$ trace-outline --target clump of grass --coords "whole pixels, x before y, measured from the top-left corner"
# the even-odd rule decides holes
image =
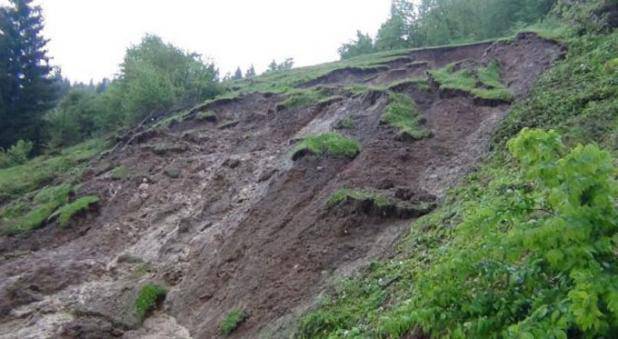
[[[349,117],[345,117],[337,122],[335,126],[336,129],[354,129],[355,125],[353,120],[352,118],[348,116]]]
[[[196,114],[195,119],[199,121],[215,121],[216,119],[217,118],[215,113],[211,111],[201,111]]]
[[[123,180],[129,177],[129,170],[126,166],[122,165],[119,166],[115,167],[110,173],[112,179],[115,180]]]
[[[351,158],[356,157],[360,151],[360,145],[357,141],[345,137],[338,133],[331,132],[307,137],[300,142],[294,149],[292,153],[293,159],[296,159],[303,154],[307,152],[317,155],[327,155]]]
[[[432,134],[429,131],[420,126],[422,117],[413,100],[406,95],[389,91],[389,103],[382,118],[383,122],[397,129],[401,136],[417,140],[428,137]]]
[[[457,90],[467,92],[480,99],[495,100],[509,102],[513,100],[512,93],[500,82],[500,68],[497,61],[493,61],[485,67],[479,67],[475,72],[469,69],[461,69],[457,71],[454,70],[455,64],[449,64],[445,68],[429,71],[434,79],[439,83],[441,88],[446,89]]]
[[[278,109],[292,109],[310,106],[318,103],[329,98],[330,95],[328,90],[323,88],[312,88],[310,89],[300,89],[294,90],[289,92],[287,99],[282,102],[278,105]]]
[[[326,205],[330,208],[336,206],[349,199],[358,200],[369,200],[373,201],[376,206],[381,207],[389,205],[392,202],[386,197],[376,193],[364,190],[354,190],[343,188],[331,194],[327,201]]]
[[[15,235],[31,231],[39,228],[44,225],[55,210],[67,202],[70,194],[73,190],[72,186],[68,184],[63,185],[47,187],[39,191],[34,197],[31,204],[20,201],[11,205],[0,212],[0,217],[4,224],[10,225],[6,228],[1,232],[8,235]]]
[[[148,283],[141,288],[135,301],[135,310],[136,314],[140,321],[144,322],[143,321],[157,306],[160,303],[165,299],[167,292],[165,288],[159,285],[152,283]]]
[[[247,319],[248,315],[246,311],[239,309],[234,309],[228,313],[224,319],[220,322],[219,327],[220,334],[226,336],[232,333],[243,321]]]
[[[93,205],[99,202],[99,198],[95,196],[86,196],[80,198],[73,202],[64,206],[57,211],[59,225],[62,227],[68,225],[69,221],[76,215],[89,209]]]

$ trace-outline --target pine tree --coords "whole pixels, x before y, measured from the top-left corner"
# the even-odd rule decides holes
[[[245,73],[245,77],[248,78],[252,78],[256,76],[256,72],[254,67],[252,64],[247,70]]]
[[[49,60],[45,47],[49,41],[42,36],[43,24],[42,9],[32,4],[32,0],[10,0],[10,6],[0,7],[0,30],[2,34],[0,45],[0,89],[1,104],[0,115],[0,146],[5,148],[13,144],[19,139],[30,139],[39,147],[43,141],[43,114],[53,106],[57,98],[54,82],[51,75],[52,69],[49,64]]]
[[[240,67],[237,67],[237,68],[234,74],[231,79],[234,80],[239,80],[243,78],[242,69],[241,71]]]

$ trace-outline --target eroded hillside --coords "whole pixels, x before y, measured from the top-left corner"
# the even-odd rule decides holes
[[[218,99],[192,109],[160,117],[135,129],[87,166],[75,195],[97,197],[101,200],[62,228],[52,215],[39,230],[0,238],[0,338],[33,338],[48,337],[209,338],[220,336],[220,323],[236,309],[243,317],[231,337],[290,336],[295,320],[335,278],[348,275],[374,259],[388,257],[396,241],[403,235],[412,220],[429,212],[439,204],[445,192],[486,153],[492,133],[513,102],[524,98],[537,77],[565,52],[559,44],[525,32],[514,39],[461,46],[396,52],[366,60],[295,70],[238,84],[237,95]],[[163,303],[145,322],[134,306],[143,286],[152,282],[168,289]]]

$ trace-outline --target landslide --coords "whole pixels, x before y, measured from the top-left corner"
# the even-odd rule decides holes
[[[347,276],[376,259],[390,257],[394,243],[406,232],[411,221],[438,206],[446,190],[472,169],[488,150],[490,137],[513,103],[526,97],[534,81],[566,52],[560,44],[531,33],[522,33],[510,40],[397,52],[270,75],[236,84],[235,93],[188,110],[157,117],[119,138],[114,146],[89,162],[76,195],[100,197],[97,206],[62,228],[53,219],[41,228],[25,234],[0,236],[0,338],[80,337],[175,338],[209,338],[221,336],[221,324],[231,312],[239,310],[243,315],[230,337],[286,336],[298,317],[336,277]],[[358,151],[351,155],[305,147],[306,138],[334,133],[358,144]],[[134,308],[141,291],[148,282],[165,287],[167,294],[145,321]]]

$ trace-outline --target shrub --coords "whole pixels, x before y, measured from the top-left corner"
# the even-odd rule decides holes
[[[219,327],[220,334],[226,336],[232,333],[243,321],[247,319],[248,315],[244,310],[234,309],[228,313],[224,319],[220,322]]]
[[[33,143],[29,141],[20,140],[6,151],[0,150],[0,168],[6,168],[18,165],[24,164],[28,159],[32,151],[33,147]]]
[[[156,308],[158,304],[162,302],[166,298],[167,290],[163,287],[153,283],[148,283],[143,286],[140,290],[134,303],[136,315],[141,322]]]
[[[293,159],[298,158],[302,153],[307,152],[317,155],[323,155],[325,154],[333,156],[338,156],[350,158],[354,158],[360,151],[360,146],[358,142],[352,139],[347,138],[337,133],[325,133],[320,135],[310,136],[305,138],[293,149]]]

